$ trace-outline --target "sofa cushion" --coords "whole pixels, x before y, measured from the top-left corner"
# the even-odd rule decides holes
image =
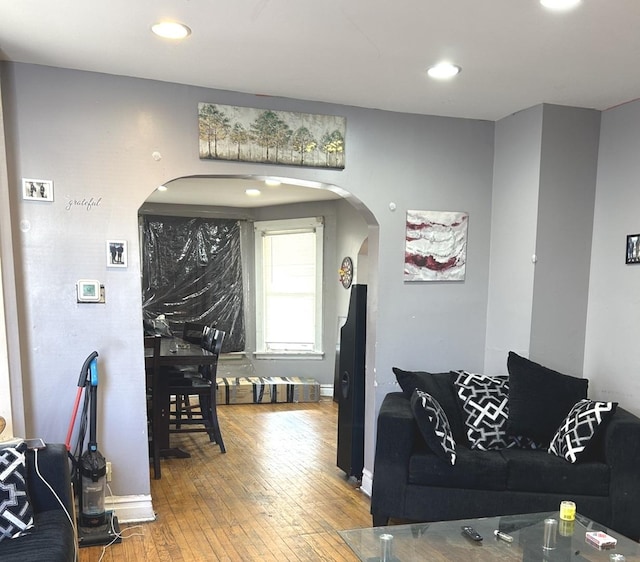
[[[549,453],[563,458],[571,463],[575,463],[582,455],[594,437],[615,412],[618,403],[612,402],[601,402],[584,399],[575,404],[560,426],[550,444]]]
[[[508,435],[506,429],[508,410],[508,380],[506,376],[490,376],[460,371],[454,384],[457,391],[457,395],[466,416],[467,437],[471,448],[481,450],[494,450],[509,447],[517,447],[536,448],[536,444],[528,439]]]
[[[50,510],[35,514],[35,526],[30,532],[18,538],[0,543],[0,561],[5,562],[73,562],[75,558],[74,537],[72,527],[65,513],[61,510]]]
[[[507,463],[498,451],[473,451],[465,447],[457,446],[456,451],[456,462],[454,466],[445,463],[436,455],[430,451],[424,452],[415,452],[411,457],[409,463],[409,483],[418,485],[479,490],[505,490],[507,477]]]
[[[437,456],[452,465],[455,464],[456,457],[455,446],[455,442],[453,438],[447,417],[439,403],[429,394],[417,389],[413,393],[411,399],[411,407],[419,429],[429,447]]]
[[[407,398],[411,397],[414,390],[418,389],[431,395],[441,406],[447,416],[454,440],[457,444],[466,445],[466,429],[462,417],[462,412],[459,405],[453,383],[457,375],[455,372],[439,373],[432,373],[421,371],[407,371],[394,367],[393,371],[399,384]]]
[[[23,442],[15,446],[11,446],[0,449],[0,542],[4,539],[16,539],[33,527],[33,511],[28,495],[26,477],[26,460],[25,455],[27,448],[26,443]]]
[[[507,429],[510,434],[525,436],[548,445],[561,423],[575,403],[587,397],[588,380],[565,375],[540,365],[509,351],[507,366],[509,373],[509,409]]]
[[[598,496],[608,496],[610,484],[610,470],[606,463],[598,462],[589,462],[572,464],[543,450],[506,449],[500,452],[507,463],[507,489],[514,491],[564,494],[569,498],[575,495]]]

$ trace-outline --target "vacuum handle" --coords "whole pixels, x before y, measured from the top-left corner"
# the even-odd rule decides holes
[[[87,376],[91,362],[98,357],[98,351],[93,351],[85,360],[81,369],[80,376],[78,382],[78,387],[82,387],[86,386],[87,380]]]

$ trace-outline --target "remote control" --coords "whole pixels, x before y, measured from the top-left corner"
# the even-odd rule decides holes
[[[479,542],[483,540],[483,538],[473,527],[469,526],[462,526],[462,530],[463,534],[472,540],[476,542]]]

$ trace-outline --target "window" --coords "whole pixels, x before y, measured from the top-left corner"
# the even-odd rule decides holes
[[[321,218],[313,218],[259,222],[255,223],[256,265],[256,337],[257,353],[278,354],[313,354],[322,352],[321,330],[322,324],[322,272],[323,250],[323,222]]]
[[[185,321],[206,324],[216,323],[216,327],[226,332],[222,353],[245,351],[244,299],[240,233],[241,226],[238,220],[225,219],[144,215],[141,219],[141,249],[142,271],[143,317],[146,322],[156,319],[158,315],[164,314],[173,332],[181,334]]]

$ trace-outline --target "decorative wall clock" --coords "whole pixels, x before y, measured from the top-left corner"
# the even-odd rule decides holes
[[[353,277],[353,263],[351,258],[347,256],[342,261],[339,272],[339,278],[342,285],[345,289],[349,289],[352,283]]]

